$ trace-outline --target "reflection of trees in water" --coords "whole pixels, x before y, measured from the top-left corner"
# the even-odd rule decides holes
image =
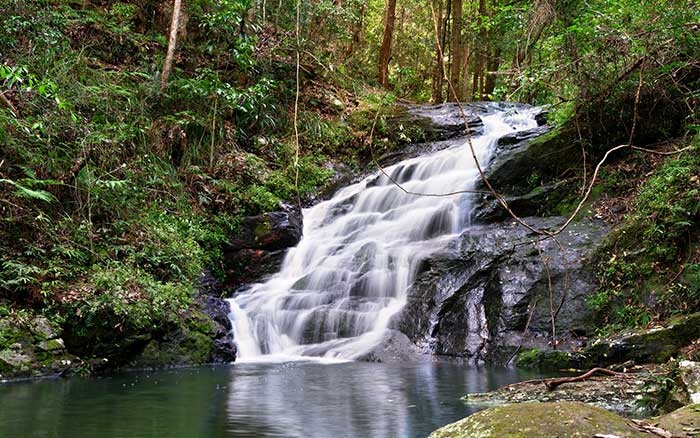
[[[371,437],[410,436],[406,424],[410,402],[400,375],[396,369],[376,364],[354,363],[331,365],[291,363],[280,365],[237,365],[232,370],[227,412],[229,429],[245,436],[329,437]]]

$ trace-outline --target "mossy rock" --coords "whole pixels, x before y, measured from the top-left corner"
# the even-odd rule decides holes
[[[694,404],[682,408],[656,419],[652,424],[671,433],[673,437],[695,437],[700,435],[700,404]]]
[[[440,428],[431,434],[429,438],[499,438],[506,437],[515,438],[590,437],[601,435],[614,435],[620,437],[646,437],[650,436],[630,427],[627,420],[611,412],[582,403],[574,402],[557,402],[555,403],[517,403],[484,410],[459,421]]]
[[[0,379],[24,378],[51,375],[61,375],[72,371],[79,362],[77,358],[69,354],[66,350],[63,339],[59,337],[61,329],[40,315],[20,319],[8,318],[0,318]]]
[[[176,330],[171,331],[160,337],[150,340],[141,353],[129,361],[128,368],[162,368],[172,366],[193,365],[211,362],[214,351],[214,339],[216,332],[216,327],[211,318],[202,312],[193,309],[187,317]]]
[[[516,363],[519,368],[535,368],[545,370],[553,370],[573,368],[585,369],[608,366],[614,364],[630,362],[639,364],[648,363],[664,363],[678,355],[681,349],[697,339],[700,328],[700,312],[690,315],[677,317],[668,321],[665,326],[633,331],[606,338],[597,339],[593,344],[576,353],[556,351],[546,351],[530,350],[520,353]]]
[[[680,349],[688,345],[697,338],[700,331],[700,312],[691,315],[678,317],[669,320],[664,327],[656,327],[649,329],[640,330],[600,340],[573,357],[574,361],[581,368],[593,366],[605,366],[610,364],[631,361],[638,363],[664,363],[679,353]]]
[[[571,368],[571,357],[570,353],[559,351],[542,351],[535,349],[521,352],[517,357],[516,364],[519,368],[547,370],[558,370]]]

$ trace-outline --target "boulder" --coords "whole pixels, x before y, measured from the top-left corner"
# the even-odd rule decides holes
[[[650,436],[632,426],[632,422],[614,413],[581,402],[552,402],[542,403],[535,402],[511,404],[480,411],[462,420],[445,426],[432,433],[429,438],[500,438],[504,437],[517,438],[585,437],[616,437],[620,438],[645,437]]]
[[[660,400],[664,395],[663,388],[649,383],[657,376],[663,376],[663,370],[646,368],[631,370],[627,378],[597,374],[587,379],[558,386],[555,390],[550,390],[539,380],[526,381],[505,386],[496,390],[483,393],[472,393],[465,395],[462,399],[467,405],[479,408],[498,406],[510,403],[536,402],[555,402],[566,401],[587,403],[619,414],[627,417],[631,416],[636,418],[650,415],[656,413],[655,406],[645,403],[640,403],[640,400]]]
[[[244,218],[239,230],[235,237],[228,243],[228,251],[233,251],[241,249],[254,249],[275,250],[284,249],[296,245],[302,236],[302,218],[299,209],[291,205],[285,204],[282,211],[266,213],[261,215]]]
[[[657,363],[664,363],[680,353],[681,349],[696,340],[700,331],[700,312],[690,315],[677,317],[670,320],[663,326],[659,326],[622,332],[606,338],[598,338],[591,344],[579,349],[575,352],[549,351],[525,352],[526,358],[520,357],[517,363],[521,367],[549,370],[568,368],[588,369],[594,367],[600,367],[623,363],[634,364]],[[687,367],[686,373],[688,379],[692,379],[696,372],[695,362],[684,361]]]
[[[212,340],[213,340],[213,349],[211,358],[207,361],[215,363],[229,363],[235,361],[237,352],[233,337],[233,329],[231,321],[229,317],[230,313],[230,307],[227,301],[222,298],[223,293],[223,287],[220,282],[213,277],[210,273],[205,273],[199,283],[198,288],[198,293],[195,299],[195,302],[202,312],[210,318],[214,325]]]
[[[195,297],[192,304],[178,326],[163,332],[153,333],[141,351],[128,359],[126,368],[157,368],[208,363],[230,363],[235,361],[237,352],[233,339],[232,325],[228,316],[230,312],[229,304],[222,298],[223,286],[207,271],[199,280]]]
[[[63,375],[72,372],[80,362],[78,358],[70,354],[66,349],[64,341],[61,337],[61,329],[43,316],[32,316],[27,318],[17,319],[10,317],[0,318],[0,380],[19,378],[26,378]]]
[[[679,363],[679,376],[686,393],[687,393],[689,401],[694,404],[700,404],[700,363],[697,362],[684,360]]]
[[[583,368],[593,365],[602,366],[631,361],[635,363],[663,363],[677,355],[680,349],[688,345],[697,338],[700,331],[700,312],[691,315],[677,317],[670,320],[664,325],[645,329],[639,329],[617,334],[613,336],[596,340],[594,344],[578,353],[572,355],[573,363]]]
[[[224,254],[223,261],[226,274],[226,287],[231,288],[236,288],[242,285],[259,281],[266,276],[278,271],[287,249],[297,244],[302,237],[302,214],[298,207],[286,204],[282,204],[282,211],[273,212],[245,218],[238,233],[223,249]]]
[[[424,359],[423,355],[418,347],[409,340],[407,336],[400,332],[395,330],[387,330],[383,337],[381,342],[371,351],[355,359],[358,360],[372,362],[397,363],[416,362]]]
[[[502,138],[491,162],[485,172],[488,179],[494,189],[499,193],[511,196],[527,194],[532,188],[527,182],[536,180],[541,184],[549,184],[554,181],[568,169],[578,165],[575,161],[580,154],[580,146],[574,141],[574,137],[569,128],[565,129],[560,128],[549,131],[547,125],[530,131]],[[483,181],[478,188],[483,189]]]
[[[679,409],[675,411],[650,421],[653,425],[667,431],[675,438],[688,438],[697,437],[700,433],[700,404],[693,404]]]

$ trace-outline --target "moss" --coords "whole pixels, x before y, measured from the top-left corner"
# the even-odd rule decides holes
[[[450,424],[432,433],[429,438],[499,438],[503,437],[518,438],[586,437],[602,435],[615,435],[621,437],[643,437],[647,435],[630,428],[625,419],[613,413],[586,404],[575,402],[558,402],[554,403],[523,403],[506,405],[481,411],[455,423]]]
[[[520,353],[516,360],[516,366],[523,368],[534,368],[542,370],[551,370],[549,371],[571,368],[572,358],[569,353],[560,351],[541,351],[536,349],[532,349]]]
[[[658,427],[666,430],[671,433],[675,437],[689,437],[696,436],[700,428],[700,404],[694,404],[682,408],[668,414],[655,419],[652,423]]]

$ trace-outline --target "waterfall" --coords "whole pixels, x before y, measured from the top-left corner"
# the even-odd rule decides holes
[[[473,189],[479,177],[466,137],[445,141],[440,150],[418,157],[405,160],[383,169],[392,179],[410,193],[406,193],[381,172],[340,190],[330,199],[303,211],[303,236],[298,245],[287,252],[280,271],[264,282],[248,286],[229,300],[239,358],[245,360],[266,355],[266,359],[311,356],[352,360],[361,356],[378,345],[393,319],[405,305],[408,290],[416,276],[421,261],[444,246],[467,226],[474,195],[464,193],[447,196],[420,196],[411,193],[443,194]],[[502,135],[538,126],[534,119],[537,108],[492,104],[482,113],[483,133],[472,137],[472,144],[482,168],[487,165]],[[424,107],[419,110],[439,124],[442,114],[439,107]]]

